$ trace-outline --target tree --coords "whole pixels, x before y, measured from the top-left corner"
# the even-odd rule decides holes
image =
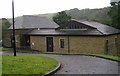
[[[2,29],[5,30],[3,29],[8,29],[9,28],[11,24],[10,23],[6,18],[2,18]]]
[[[112,26],[116,28],[120,29],[120,14],[119,16],[120,12],[120,3],[119,5],[120,2],[116,3],[118,2],[111,2],[111,7],[109,8],[111,8],[109,12],[108,11],[108,16],[109,14],[112,19]]]
[[[71,16],[68,16],[65,11],[60,11],[62,12],[58,12],[53,18],[53,21],[57,23],[58,25],[62,26],[63,25],[70,20],[71,20]]]

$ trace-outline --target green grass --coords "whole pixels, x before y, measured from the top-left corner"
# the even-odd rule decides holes
[[[1,76],[2,72],[2,55],[0,55],[0,76]]]
[[[54,59],[43,56],[15,56],[17,57],[11,56],[3,56],[2,69],[2,74],[44,74],[52,70],[56,67],[58,66],[58,62]]]
[[[0,47],[0,51],[8,51],[14,49],[12,48],[4,48]]]
[[[107,55],[101,54],[96,54],[96,56],[98,56],[111,59],[115,60],[120,61],[120,56]]]
[[[0,48],[0,51],[2,51],[2,48]]]
[[[120,56],[107,55],[103,54],[93,54],[81,53],[62,53],[50,52],[46,52],[43,54],[65,54],[69,55],[72,54],[77,55],[75,54],[80,55],[84,55],[97,56],[105,58],[108,58],[113,60],[120,61]]]

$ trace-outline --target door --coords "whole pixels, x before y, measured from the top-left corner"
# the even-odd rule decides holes
[[[21,43],[20,44],[22,48],[30,48],[30,36],[26,34],[22,34],[24,35],[21,35],[20,40]]]
[[[47,48],[47,52],[53,52],[53,37],[46,37],[46,42]]]

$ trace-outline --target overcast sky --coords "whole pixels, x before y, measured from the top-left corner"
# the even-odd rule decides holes
[[[48,13],[52,13],[59,12],[65,10],[67,10],[75,8],[82,9],[89,8],[93,9],[94,8],[101,8],[105,7],[110,6],[110,0],[14,0],[15,10],[15,17],[25,15],[41,14]],[[0,14],[0,18],[12,18],[12,0],[0,0],[0,7],[1,11]]]

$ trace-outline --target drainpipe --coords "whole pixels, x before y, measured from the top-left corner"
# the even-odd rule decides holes
[[[115,38],[115,45],[117,53],[117,57],[119,55],[118,48],[118,33],[117,36]]]
[[[68,53],[70,53],[69,42],[69,35],[68,38]]]
[[[107,56],[108,52],[108,39],[106,39],[105,46],[105,53]]]

